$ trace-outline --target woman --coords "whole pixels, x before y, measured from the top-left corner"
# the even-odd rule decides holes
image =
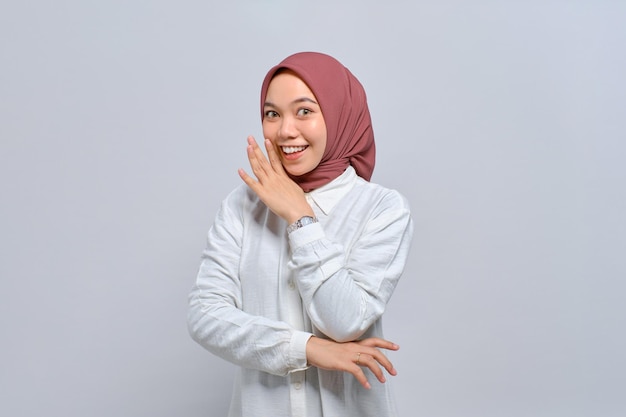
[[[374,169],[375,145],[365,93],[360,83],[343,65],[328,55],[307,52],[291,55],[267,73],[261,88],[261,114],[267,159],[253,137],[248,138],[247,152],[253,176],[240,169],[239,174],[244,182],[225,199],[211,228],[196,283],[190,295],[189,329],[193,338],[211,352],[239,366],[229,416],[396,416],[396,412],[383,369],[393,376],[397,373],[380,349],[395,350],[399,347],[383,338],[381,317],[403,270],[412,236],[412,224],[407,201],[397,192],[368,182]]]

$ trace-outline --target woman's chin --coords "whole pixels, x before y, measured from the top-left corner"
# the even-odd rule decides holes
[[[306,174],[314,170],[314,167],[309,169],[309,167],[304,167],[299,165],[293,164],[285,164],[285,161],[283,161],[283,166],[288,174],[294,177],[298,177]]]

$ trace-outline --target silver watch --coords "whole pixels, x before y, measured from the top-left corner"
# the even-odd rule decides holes
[[[319,222],[318,221],[318,219],[314,217],[308,216],[303,216],[303,217],[287,227],[287,233],[291,233],[296,230],[308,225]]]

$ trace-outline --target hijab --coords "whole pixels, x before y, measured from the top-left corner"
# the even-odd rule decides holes
[[[328,183],[342,174],[349,165],[353,166],[359,176],[369,181],[375,165],[375,147],[373,131],[365,92],[363,87],[354,75],[336,59],[328,55],[312,52],[301,52],[290,56],[269,70],[263,82],[261,90],[261,119],[264,113],[263,108],[269,84],[279,70],[287,69],[292,71],[305,82],[315,96],[320,106],[327,130],[327,141],[325,150],[321,160],[317,167],[308,173],[298,176],[290,176],[306,193]]]

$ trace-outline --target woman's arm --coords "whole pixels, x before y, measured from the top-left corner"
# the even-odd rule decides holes
[[[204,251],[196,282],[189,296],[188,326],[191,337],[208,350],[224,359],[241,366],[259,370],[278,375],[284,375],[292,371],[306,368],[306,344],[311,334],[293,329],[286,323],[249,314],[241,310],[241,286],[239,278],[239,260],[241,252],[243,231],[241,215],[234,212],[229,206],[237,207],[243,203],[231,195],[231,203],[224,202],[208,235],[207,245]]]
[[[329,337],[340,342],[358,340],[372,324],[381,317],[405,266],[411,241],[413,228],[407,201],[396,191],[388,191],[374,211],[373,217],[367,221],[365,228],[355,244],[350,249],[330,240],[319,223],[309,225],[293,232],[289,237],[293,256],[288,266],[293,270],[303,302],[314,325]]]

